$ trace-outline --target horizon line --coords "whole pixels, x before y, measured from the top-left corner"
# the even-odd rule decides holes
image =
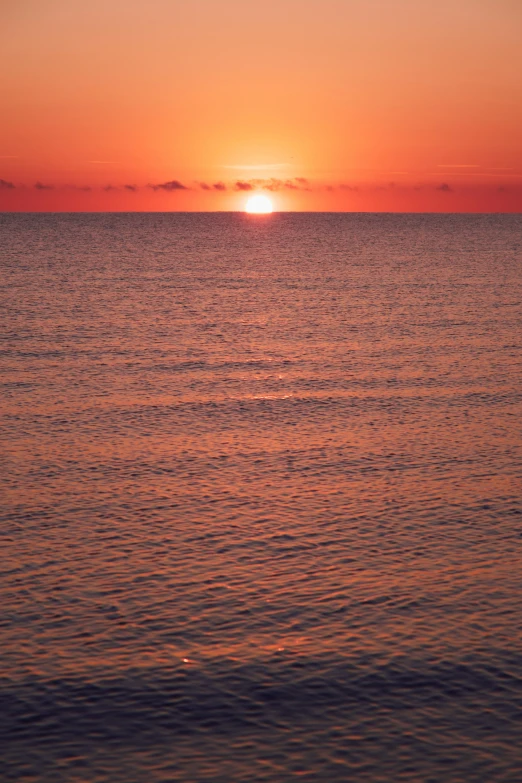
[[[252,219],[267,218],[273,215],[298,214],[334,214],[357,215],[383,214],[392,215],[522,215],[522,209],[507,211],[503,210],[487,211],[478,210],[468,211],[448,211],[444,210],[430,211],[385,210],[274,210],[269,213],[249,213],[242,209],[236,210],[12,210],[0,209],[0,215],[86,215],[90,214],[95,215],[144,214],[181,214],[185,215],[196,214],[215,215],[213,214],[245,215]]]

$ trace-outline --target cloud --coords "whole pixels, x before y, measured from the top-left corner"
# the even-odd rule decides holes
[[[209,191],[213,190],[218,191],[226,191],[227,187],[224,182],[219,182],[211,184],[204,182],[198,182],[199,186],[202,190]]]
[[[447,193],[453,192],[453,189],[447,183],[443,183],[436,187],[437,191],[441,191]]]
[[[253,181],[254,185],[259,185],[262,189],[274,192],[279,190],[283,187],[284,183],[280,180],[275,178],[271,178],[270,180],[257,180]]]
[[[137,186],[135,185],[127,184],[123,187],[127,190],[132,192],[136,192],[137,190]]]
[[[50,190],[54,189],[54,185],[52,185],[44,184],[38,181],[35,185],[35,189],[40,190]]]
[[[310,190],[309,181],[305,178],[301,177],[297,177],[293,179],[287,179],[284,183],[284,188],[292,190]]]
[[[4,180],[5,179],[0,179],[0,189],[13,189],[16,187],[15,186],[12,182]]]
[[[300,177],[296,177],[292,180],[286,180],[284,184],[285,188],[293,190],[301,190],[310,191],[311,187],[309,182],[306,178]]]
[[[271,191],[278,191],[284,189],[297,190],[301,189],[299,183],[295,180],[290,179],[284,180],[273,178],[269,180],[261,181],[261,185],[263,189]]]
[[[119,190],[120,189],[110,184],[103,188],[103,190],[107,192]]]
[[[239,188],[236,182],[236,189],[251,189],[258,188],[269,191],[274,192],[286,189],[291,190],[311,190],[308,186],[308,181],[303,178],[297,178],[284,180],[276,178],[272,178],[268,179],[253,179],[244,184],[250,184],[251,188]]]
[[[237,181],[234,186],[235,190],[240,191],[249,191],[253,189],[253,185],[249,182],[241,181]]]
[[[155,191],[160,190],[164,190],[170,192],[190,189],[177,180],[172,180],[164,183],[154,184],[149,186]]]

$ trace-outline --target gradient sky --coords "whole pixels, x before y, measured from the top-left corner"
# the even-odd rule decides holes
[[[186,0],[0,0],[0,210],[205,210],[242,208],[250,190],[266,190],[277,209],[428,211],[522,211],[522,0]]]

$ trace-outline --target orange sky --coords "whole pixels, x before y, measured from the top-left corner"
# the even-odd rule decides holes
[[[0,0],[0,210],[189,210],[242,209],[250,188],[267,189],[276,209],[428,211],[522,211],[522,0],[214,0]]]

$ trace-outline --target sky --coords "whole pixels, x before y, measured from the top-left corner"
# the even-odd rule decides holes
[[[0,210],[60,211],[197,210],[239,210],[254,191],[268,194],[276,210],[522,212],[522,0],[213,0],[0,0]]]

